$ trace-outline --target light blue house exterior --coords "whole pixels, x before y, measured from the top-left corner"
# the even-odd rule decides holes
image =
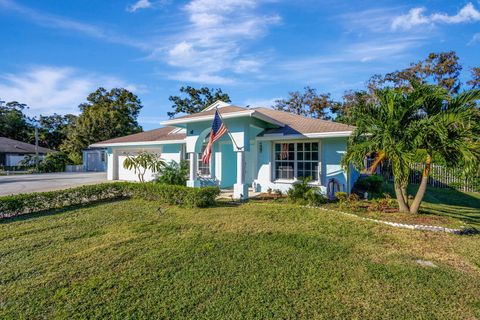
[[[341,159],[346,150],[347,140],[354,128],[343,124],[310,118],[265,108],[245,108],[232,106],[222,102],[217,102],[202,112],[177,118],[162,122],[163,128],[97,143],[91,146],[107,148],[107,171],[109,180],[136,180],[136,174],[123,168],[123,162],[126,156],[145,151],[157,153],[165,160],[179,162],[184,160],[190,163],[190,171],[187,186],[200,187],[206,185],[217,185],[223,188],[232,188],[235,198],[248,198],[250,191],[263,192],[276,189],[286,191],[297,181],[303,177],[310,177],[312,185],[318,186],[324,193],[332,194],[337,191],[349,192],[357,175],[353,170],[344,170],[341,165]],[[229,132],[214,144],[210,162],[207,166],[200,161],[202,153],[208,140],[215,110],[219,111]],[[154,174],[148,171],[145,178],[154,179]]]

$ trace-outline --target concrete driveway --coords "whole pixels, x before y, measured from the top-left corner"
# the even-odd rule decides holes
[[[69,188],[77,186],[106,182],[106,172],[96,173],[98,172],[81,172],[79,173],[60,173],[38,174],[11,175],[9,176],[0,176],[0,195],[9,195],[14,194],[36,192],[56,190]]]

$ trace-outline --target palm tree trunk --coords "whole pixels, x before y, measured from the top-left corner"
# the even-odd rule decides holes
[[[382,151],[380,151],[377,155],[374,161],[370,167],[367,171],[369,174],[373,174],[376,170],[376,169],[380,163],[384,160],[385,156],[385,153]]]
[[[409,211],[409,209],[407,201],[405,201],[405,197],[403,191],[403,187],[398,182],[394,181],[394,188],[396,197],[399,207],[399,211],[403,213],[408,213]]]
[[[401,189],[404,200],[408,207],[408,199],[407,186],[403,186]]]
[[[427,156],[421,182],[419,186],[419,188],[417,192],[410,208],[410,213],[418,213],[419,208],[425,194],[427,187],[428,181],[431,165],[431,160],[432,160],[430,155],[427,155]]]

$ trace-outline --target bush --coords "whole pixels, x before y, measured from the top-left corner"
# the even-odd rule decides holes
[[[320,191],[316,188],[311,188],[313,189],[308,190],[306,194],[306,198],[308,205],[313,206],[318,206],[324,204],[328,202],[328,199],[322,194],[317,191]]]
[[[160,171],[160,175],[156,180],[157,182],[172,185],[178,185],[185,186],[187,179],[189,168],[187,161],[181,161],[179,165],[177,162],[172,161],[172,162],[164,166]]]
[[[294,203],[305,204],[316,206],[327,202],[327,199],[319,192],[318,188],[309,185],[308,183],[310,180],[309,178],[305,178],[300,181],[296,183],[294,183],[287,193],[289,200]]]
[[[143,183],[143,184],[124,182],[115,182],[84,186],[63,190],[36,193],[24,194],[0,197],[0,218],[10,217],[42,211],[49,210],[90,203],[103,200],[110,200],[130,198],[139,198],[157,201],[161,203],[189,207],[205,207],[215,204],[215,198],[220,194],[219,187],[191,188],[184,186],[175,186],[151,183]]]
[[[379,175],[370,175],[368,176],[362,176],[356,181],[354,185],[354,189],[358,192],[362,193],[366,192],[373,193],[377,193],[375,194],[381,193],[384,181],[383,177]]]
[[[344,202],[346,201],[348,196],[346,192],[336,192],[335,194],[335,198],[340,202]]]
[[[40,161],[38,170],[45,173],[54,172],[61,172],[65,171],[65,166],[73,163],[69,158],[67,154],[62,152],[52,152],[54,153],[49,153],[45,156],[43,160]]]

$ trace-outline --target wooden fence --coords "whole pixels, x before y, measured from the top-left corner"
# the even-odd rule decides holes
[[[480,168],[478,174],[472,176],[464,177],[461,168],[450,168],[440,165],[432,164],[431,167],[428,183],[429,186],[437,188],[455,188],[455,189],[467,192],[480,192]],[[418,184],[421,182],[423,170],[426,164],[418,163],[411,166],[409,177],[409,183],[414,184]],[[393,176],[391,168],[388,164],[384,164],[377,169],[377,174],[381,174],[387,181],[393,181]],[[369,159],[367,163],[369,167],[374,159]]]

